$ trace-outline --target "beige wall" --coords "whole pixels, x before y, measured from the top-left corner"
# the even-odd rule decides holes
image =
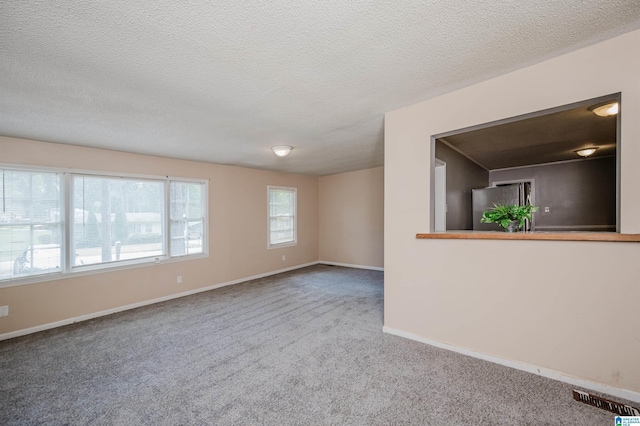
[[[149,156],[104,150],[0,137],[0,163],[57,167],[102,171],[205,179],[209,179],[209,258],[166,263],[129,269],[19,286],[0,288],[0,305],[9,305],[10,316],[0,318],[0,334],[11,332],[213,285],[317,261],[318,257],[318,177],[313,177]],[[295,247],[267,250],[267,184],[298,187],[298,243]],[[183,276],[183,284],[176,284],[177,275]],[[282,254],[286,255],[286,261],[282,261]]]
[[[621,229],[623,233],[640,233],[640,166],[640,54],[640,31],[636,31],[437,98],[388,113],[385,124],[385,328],[519,363],[533,365],[640,395],[640,322],[638,318],[640,293],[640,245],[635,243],[460,240],[416,240],[415,234],[430,231],[430,136],[436,134],[618,92],[622,92],[621,167]]]
[[[320,260],[329,262],[382,268],[384,264],[384,171],[383,166],[359,171],[320,177],[319,184],[320,208]]]

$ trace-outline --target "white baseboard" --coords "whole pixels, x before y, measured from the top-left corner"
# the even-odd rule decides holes
[[[92,313],[24,329],[6,333],[0,335],[0,341],[42,331],[104,316],[132,309],[199,293],[223,287],[253,280],[318,264],[319,262],[315,261],[308,263],[294,266],[278,270],[238,279],[200,288],[156,298]]]
[[[321,260],[317,262],[320,264],[345,267],[353,268],[371,270],[380,271],[384,271],[384,267],[380,267],[361,265],[351,264],[335,262]]]
[[[505,359],[452,345],[432,340],[410,333],[384,326],[383,332],[423,343],[469,356],[502,365],[566,383],[582,388],[592,390],[609,395],[635,402],[640,403],[640,393],[631,390],[613,387],[608,385],[577,377],[553,370],[517,361]]]

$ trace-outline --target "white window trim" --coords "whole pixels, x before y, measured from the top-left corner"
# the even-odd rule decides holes
[[[268,185],[267,188],[267,249],[274,249],[295,246],[297,245],[297,223],[298,219],[297,202],[297,187],[291,187]],[[271,216],[270,195],[271,189],[276,190],[283,190],[292,191],[294,194],[294,202],[293,241],[275,244],[271,244]]]
[[[202,199],[206,207],[202,218],[193,218],[193,221],[202,219],[202,230],[201,232],[203,236],[208,236],[208,180],[202,180],[179,178],[167,177],[168,183],[166,186],[166,198],[168,201],[165,205],[166,226],[169,231],[166,236],[167,240],[166,244],[168,256],[172,259],[175,259],[187,257],[192,258],[196,256],[208,255],[209,242],[209,238],[203,238],[203,253],[175,255],[171,256],[171,238],[170,234],[171,224],[170,186],[171,182],[190,183],[204,183]],[[187,223],[190,218],[186,218]]]
[[[153,266],[157,264],[171,263],[201,259],[209,257],[209,240],[208,227],[209,205],[209,179],[188,178],[171,176],[161,176],[67,168],[61,168],[45,166],[34,166],[5,163],[0,163],[0,169],[6,169],[29,172],[59,173],[61,177],[60,200],[60,221],[63,226],[63,239],[61,243],[61,262],[64,266],[62,271],[31,275],[18,278],[0,279],[0,288],[10,287],[37,283],[136,268]],[[82,266],[72,266],[70,256],[72,232],[68,209],[72,202],[71,196],[72,176],[81,175],[97,177],[141,179],[163,181],[167,194],[172,181],[179,182],[204,184],[203,193],[203,201],[205,205],[203,221],[203,253],[170,256],[170,245],[165,245],[165,253],[161,256],[151,256],[142,258]],[[170,240],[168,215],[163,224],[166,239]],[[171,208],[169,198],[165,198],[165,209]]]

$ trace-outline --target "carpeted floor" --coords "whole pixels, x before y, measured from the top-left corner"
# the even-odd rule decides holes
[[[569,385],[383,333],[383,273],[319,265],[2,342],[0,342],[0,424],[195,425],[324,425],[443,425],[447,424],[484,425],[613,425],[614,414],[573,401]]]

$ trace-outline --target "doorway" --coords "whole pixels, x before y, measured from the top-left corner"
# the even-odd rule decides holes
[[[444,232],[446,229],[446,214],[447,210],[446,197],[446,163],[436,158],[435,160],[434,187],[434,230],[437,232]]]

